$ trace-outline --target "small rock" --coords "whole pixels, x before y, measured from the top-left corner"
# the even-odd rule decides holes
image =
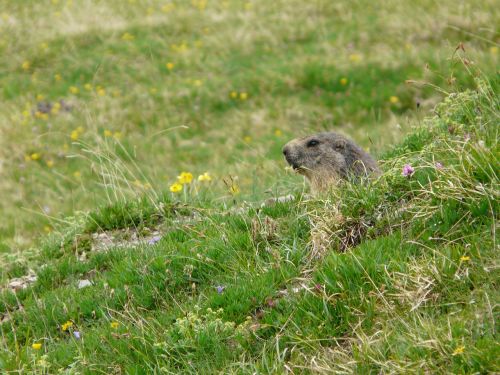
[[[81,289],[92,285],[92,282],[90,280],[84,279],[83,280],[79,280],[78,287],[78,289]]]

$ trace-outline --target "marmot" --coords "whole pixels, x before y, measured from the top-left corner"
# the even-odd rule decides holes
[[[316,192],[326,190],[341,179],[357,178],[380,173],[377,163],[372,157],[353,141],[339,134],[332,132],[324,132],[309,136],[292,140],[283,147],[283,153],[287,162],[299,173],[305,175],[311,184],[312,190]]]

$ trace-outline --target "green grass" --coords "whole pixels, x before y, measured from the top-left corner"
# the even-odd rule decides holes
[[[498,335],[499,280],[496,230],[498,219],[498,36],[492,25],[499,24],[494,2],[442,2],[296,1],[172,1],[106,1],[70,2],[59,0],[2,4],[0,19],[0,196],[0,266],[0,371],[8,373],[250,373],[500,373]],[[290,138],[324,129],[341,131],[357,141],[380,159],[383,175],[365,184],[345,183],[329,193],[310,199],[299,177],[285,171],[280,148]],[[37,102],[65,99],[72,107],[46,116],[36,114]],[[182,171],[193,172],[194,181],[177,194],[168,190]],[[295,200],[261,207],[265,199],[292,193]],[[14,292],[8,285],[30,274],[37,280]],[[409,178],[401,174],[407,163],[416,170]],[[197,181],[197,176],[209,171],[211,182]],[[79,290],[82,279],[93,283]]]

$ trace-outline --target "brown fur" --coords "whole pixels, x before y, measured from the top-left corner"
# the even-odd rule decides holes
[[[372,174],[378,174],[380,170],[376,162],[372,157],[353,141],[339,134],[331,132],[326,132],[292,140],[285,145],[283,149],[283,153],[288,163],[299,173],[304,175],[310,181],[313,191],[323,191],[336,184],[340,179],[360,178]]]

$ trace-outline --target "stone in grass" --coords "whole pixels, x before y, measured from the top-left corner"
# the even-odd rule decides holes
[[[84,280],[79,280],[78,287],[78,289],[81,289],[92,285],[92,283],[91,281],[87,279],[82,279]]]

